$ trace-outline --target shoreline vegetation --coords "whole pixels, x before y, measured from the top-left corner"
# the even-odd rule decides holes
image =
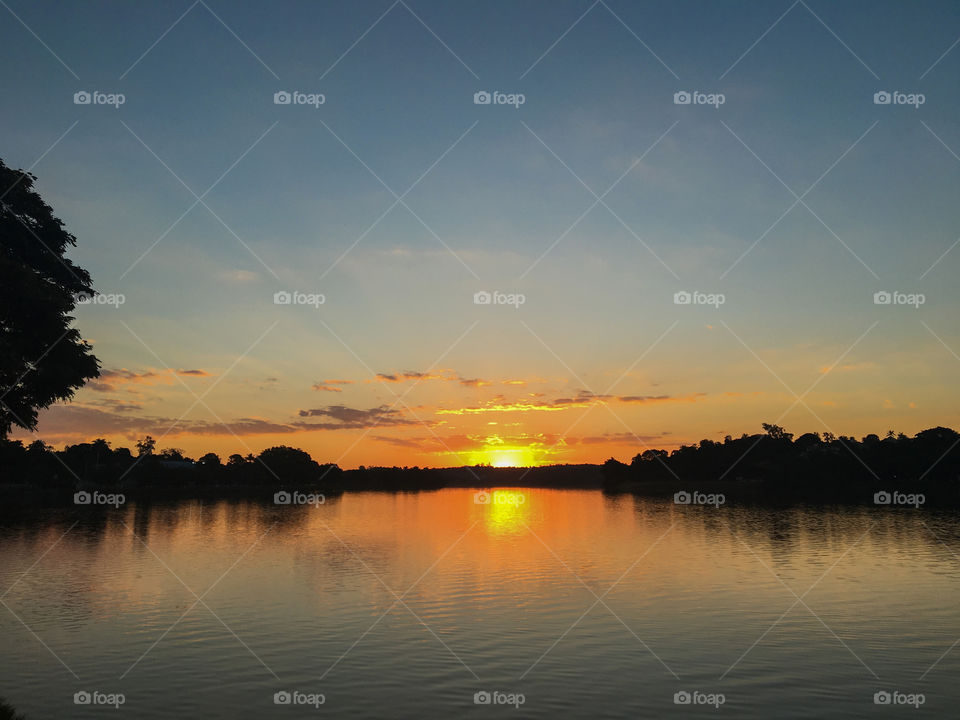
[[[18,714],[10,704],[6,702],[4,698],[0,697],[0,720],[26,720],[24,715]]]
[[[923,493],[928,503],[960,505],[960,433],[945,427],[930,428],[910,437],[890,431],[883,437],[872,434],[859,439],[807,432],[795,438],[781,427],[764,423],[762,433],[682,446],[672,451],[645,448],[627,463],[611,458],[601,465],[594,464],[505,467],[481,465],[446,468],[396,467],[363,467],[346,471],[331,463],[318,463],[306,451],[284,446],[269,448],[257,455],[230,455],[225,462],[212,452],[194,460],[175,447],[157,451],[155,441],[149,436],[136,443],[136,455],[125,447],[112,448],[104,439],[68,446],[58,452],[38,439],[26,446],[22,441],[0,440],[1,490],[5,498],[74,502],[74,492],[121,493],[128,498],[267,496],[280,490],[336,494],[352,491],[412,491],[459,487],[527,487],[589,489],[644,495],[669,495],[680,490],[723,491],[731,501],[870,502],[875,492]]]

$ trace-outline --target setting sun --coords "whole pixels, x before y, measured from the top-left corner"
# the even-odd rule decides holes
[[[528,447],[505,447],[499,446],[480,449],[470,454],[470,463],[489,465],[495,467],[532,467],[542,464],[541,460],[535,450]]]

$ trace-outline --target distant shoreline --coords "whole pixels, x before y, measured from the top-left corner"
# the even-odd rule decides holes
[[[82,484],[81,489],[124,495],[124,502],[159,502],[189,500],[247,500],[273,503],[275,493],[282,491],[321,494],[325,502],[334,501],[343,495],[368,492],[405,493],[429,492],[447,489],[493,490],[498,489],[528,489],[601,491],[610,496],[632,496],[655,499],[673,499],[679,493],[721,494],[726,505],[827,505],[832,504],[875,505],[874,493],[887,491],[923,495],[923,506],[960,508],[960,483],[924,482],[905,482],[888,487],[859,481],[825,487],[817,482],[806,485],[784,485],[771,478],[702,479],[694,482],[675,479],[643,479],[608,464],[604,465],[590,464],[542,466],[532,468],[475,466],[451,468],[370,468],[340,471],[332,481],[260,483],[129,483],[100,489],[91,484]],[[0,482],[0,500],[10,508],[32,504],[55,507],[75,505],[72,487],[53,487],[31,482]]]

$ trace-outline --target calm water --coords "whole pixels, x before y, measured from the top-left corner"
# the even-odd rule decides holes
[[[498,491],[492,504],[475,504],[473,490],[453,489],[420,494],[352,493],[319,506],[293,507],[243,501],[125,506],[114,511],[56,510],[0,525],[0,655],[0,692],[30,718],[135,717],[139,718],[384,717],[717,717],[955,717],[960,697],[960,645],[938,661],[960,637],[960,517],[928,510],[699,508],[588,491]],[[74,705],[74,692],[123,693],[121,709]],[[876,691],[924,694],[921,708],[874,705]],[[273,704],[279,690],[324,695],[321,707]],[[523,694],[521,707],[474,704],[475,692]],[[683,691],[723,695],[724,705],[676,705],[673,694]]]

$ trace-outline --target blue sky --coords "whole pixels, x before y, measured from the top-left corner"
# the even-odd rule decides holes
[[[72,257],[91,272],[100,291],[125,294],[122,307],[81,307],[77,320],[108,370],[204,369],[193,391],[217,385],[187,417],[209,422],[252,418],[289,427],[304,409],[388,407],[397,400],[373,374],[427,370],[466,332],[438,365],[462,379],[484,378],[490,385],[421,382],[397,408],[412,424],[389,428],[298,429],[287,441],[356,465],[367,457],[387,463],[402,446],[409,464],[460,464],[456,448],[484,447],[492,432],[503,442],[556,447],[576,418],[568,412],[485,413],[497,426],[450,426],[436,410],[602,393],[628,369],[615,394],[669,397],[677,402],[599,409],[589,403],[564,459],[596,459],[638,448],[635,436],[662,435],[665,443],[748,432],[784,411],[817,378],[817,389],[783,421],[799,430],[862,433],[956,423],[955,398],[947,391],[960,367],[955,324],[957,249],[936,260],[960,237],[958,95],[960,8],[956,3],[607,2],[456,2],[77,4],[8,2],[0,39],[10,72],[3,74],[2,157],[10,166],[35,167],[39,189],[80,242]],[[69,418],[54,408],[39,430],[60,443],[108,426],[118,440],[180,415],[194,400],[179,382],[81,392]],[[231,450],[239,438],[174,431],[168,443]],[[521,308],[474,306],[473,293],[482,289],[525,294]],[[278,289],[325,294],[322,308],[274,306]],[[923,307],[874,305],[879,289],[925,294]],[[125,94],[121,108],[73,104],[79,90]],[[674,305],[679,290],[724,294],[720,308]],[[482,90],[524,94],[523,106],[475,105],[472,96]],[[325,94],[318,107],[273,104],[279,90]],[[679,90],[724,94],[719,107],[674,104]],[[922,106],[874,104],[874,92],[923,93]],[[330,377],[355,381],[332,398],[310,386]],[[124,400],[139,405],[126,432],[115,408]],[[250,447],[275,444],[278,434],[249,435]],[[196,198],[216,183],[207,196],[171,229]],[[582,438],[610,438],[583,450]]]

